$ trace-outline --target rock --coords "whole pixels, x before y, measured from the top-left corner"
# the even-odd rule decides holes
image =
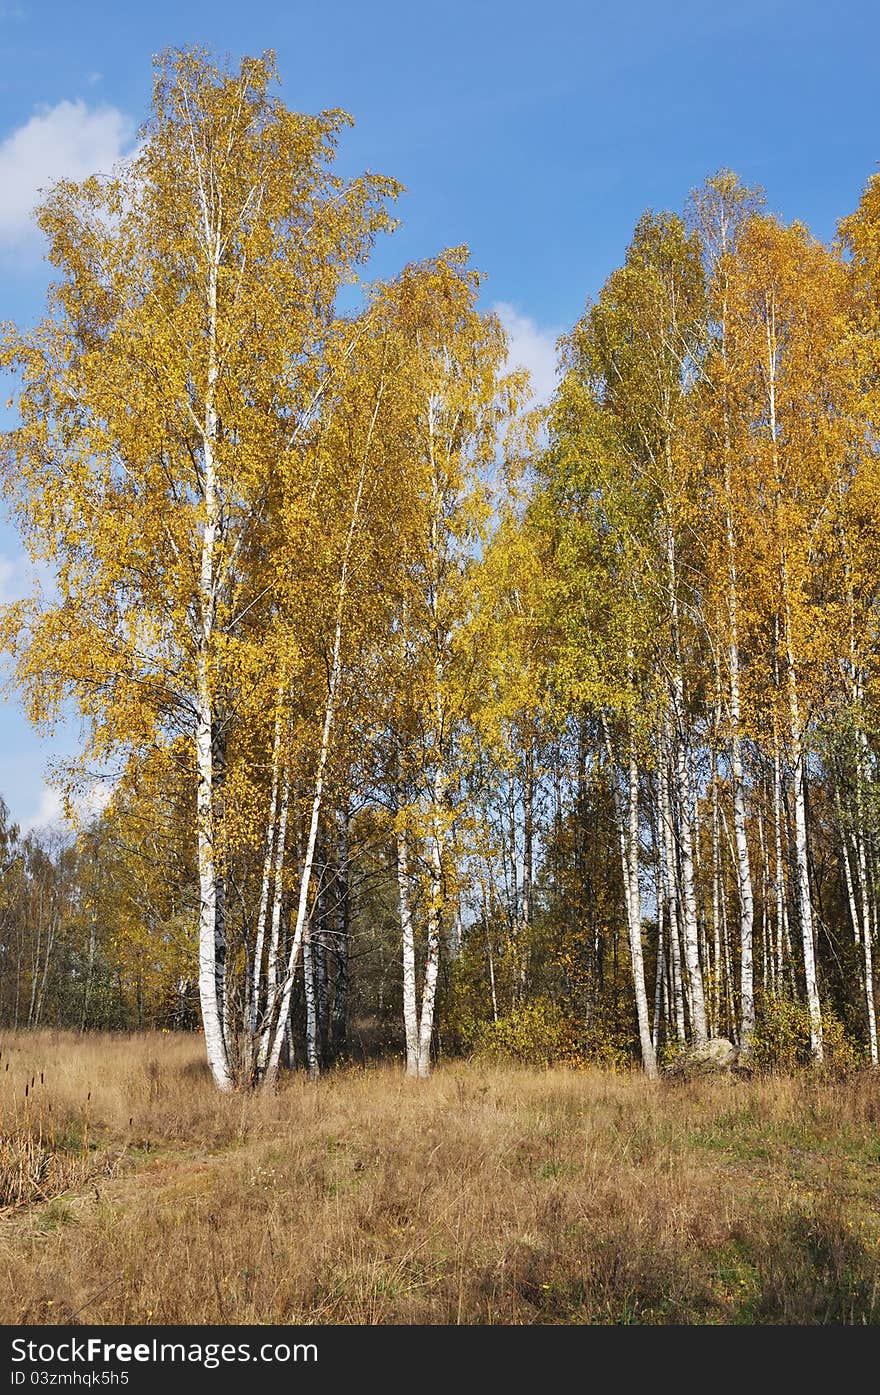
[[[737,1049],[730,1040],[722,1037],[709,1038],[697,1054],[697,1059],[714,1068],[723,1069],[729,1068],[736,1063],[739,1054]]]
[[[669,1074],[678,1075],[687,1075],[729,1071],[738,1067],[740,1052],[728,1038],[714,1037],[709,1039],[701,1046],[692,1046],[681,1052],[666,1068]]]

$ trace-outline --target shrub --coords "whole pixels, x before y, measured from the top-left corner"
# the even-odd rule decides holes
[[[799,1002],[788,998],[767,997],[761,1002],[752,1043],[752,1055],[756,1066],[789,1071],[810,1061],[810,1020],[807,1008]]]
[[[593,1012],[582,1034],[584,1054],[591,1064],[613,1069],[624,1069],[638,1059],[638,1040],[633,1031],[621,1023],[617,1009],[611,1004],[600,1004]]]
[[[545,1066],[560,1064],[582,1066],[586,1062],[584,1027],[546,996],[518,1005],[496,1022],[483,1025],[476,1035],[475,1054],[478,1059],[497,1062],[504,1061]]]
[[[754,1063],[763,1068],[787,1071],[809,1064],[811,1059],[809,1011],[805,1005],[792,999],[766,997],[760,1006],[752,1050]],[[842,1022],[832,1011],[823,1009],[823,1040],[826,1064],[838,1071],[845,1073],[861,1065],[861,1053],[848,1036]]]
[[[823,1014],[823,1041],[826,1063],[836,1072],[846,1074],[861,1067],[865,1064],[863,1048],[854,1042],[847,1032],[844,1024],[837,1015],[826,1010]]]

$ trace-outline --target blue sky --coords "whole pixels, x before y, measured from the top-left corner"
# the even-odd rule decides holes
[[[880,107],[876,98],[880,8],[875,0],[726,0],[634,0],[528,3],[517,0],[448,0],[436,6],[392,0],[309,3],[257,0],[158,0],[132,7],[86,0],[0,0],[0,318],[27,322],[39,313],[47,275],[26,216],[37,186],[60,174],[84,175],[127,150],[150,101],[151,56],[167,47],[197,43],[234,56],[276,49],[286,102],[302,111],[344,106],[358,123],[340,153],[346,173],[367,167],[400,178],[408,189],[399,209],[404,225],[375,258],[376,275],[451,244],[469,243],[475,262],[487,273],[485,304],[503,306],[516,359],[532,366],[542,393],[552,384],[553,343],[621,258],[634,223],[645,207],[680,207],[692,187],[723,164],[765,188],[772,211],[807,222],[818,236],[830,238],[880,160]],[[44,784],[48,762],[76,743],[74,727],[40,741],[12,697],[0,709],[0,792],[24,826],[50,818],[58,804]],[[0,598],[19,594],[27,579],[15,532],[0,524]]]

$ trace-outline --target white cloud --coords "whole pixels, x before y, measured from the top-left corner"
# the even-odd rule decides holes
[[[48,564],[34,564],[24,551],[10,555],[0,551],[0,606],[38,594],[51,595],[54,590],[54,578]]]
[[[21,829],[22,835],[38,828],[42,829],[56,826],[65,822],[63,802],[61,792],[53,787],[44,786],[41,795],[39,804],[32,816],[23,821]]]
[[[115,790],[115,782],[106,779],[94,781],[87,791],[75,801],[78,814],[82,817],[91,817],[101,813],[106,809],[110,802]]]
[[[25,557],[21,556],[12,558],[0,553],[0,604],[8,604],[20,598],[28,593],[28,588],[24,580]]]
[[[97,173],[108,173],[133,141],[134,127],[129,117],[112,106],[89,108],[85,102],[64,100],[52,107],[39,109],[31,118],[0,143],[0,247],[19,249],[33,242],[39,234],[30,214],[44,191],[60,178],[81,180]]]
[[[67,831],[103,811],[109,803],[113,793],[113,787],[110,781],[95,781],[89,788],[73,799],[73,819],[68,819],[65,812],[63,795],[57,787],[44,785],[37,808],[32,816],[23,821],[21,829],[22,835],[37,829]]]
[[[532,398],[530,406],[547,405],[556,388],[556,366],[557,358],[556,345],[558,331],[541,328],[533,319],[519,312],[510,303],[500,302],[493,306],[508,336],[508,368],[513,369],[525,367],[530,371]]]

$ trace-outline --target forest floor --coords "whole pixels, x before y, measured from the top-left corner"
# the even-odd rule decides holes
[[[411,1083],[391,1066],[350,1067],[313,1084],[294,1076],[272,1097],[218,1096],[203,1065],[201,1037],[158,1034],[113,1037],[44,1032],[0,1035],[0,1320],[4,1323],[801,1323],[880,1322],[880,1079],[867,1073],[838,1081],[813,1075],[649,1083],[637,1075],[446,1064],[426,1083]]]

